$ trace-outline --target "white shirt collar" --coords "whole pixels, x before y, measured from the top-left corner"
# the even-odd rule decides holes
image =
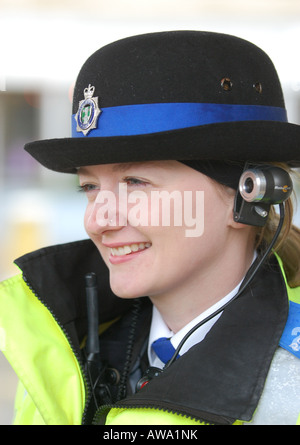
[[[175,349],[176,349],[183,337],[198,323],[221,307],[232,298],[233,298],[238,291],[241,283],[239,283],[231,292],[208,309],[195,318],[179,331],[175,335],[167,326],[157,308],[153,306],[152,320],[149,334],[148,353],[148,357],[150,366],[154,366],[162,369],[164,365],[156,355],[151,346],[154,341],[161,337],[171,338],[171,342]],[[221,312],[201,326],[189,337],[182,347],[179,354],[181,355],[188,351],[191,347],[200,342],[204,339],[206,335],[222,314]]]

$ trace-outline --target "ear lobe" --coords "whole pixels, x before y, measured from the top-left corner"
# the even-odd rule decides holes
[[[229,221],[228,226],[233,228],[236,229],[240,230],[242,229],[249,228],[249,225],[234,221],[234,215],[233,217],[234,213],[232,209],[231,215],[229,219]]]

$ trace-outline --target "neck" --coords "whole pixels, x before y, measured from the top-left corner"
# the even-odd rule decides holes
[[[214,267],[203,268],[194,279],[190,278],[188,282],[178,287],[170,293],[152,296],[151,300],[158,310],[169,328],[175,333],[181,329],[196,317],[208,309],[228,294],[241,282],[248,270],[253,260],[254,254],[253,248],[246,250],[243,255],[237,255],[233,248],[233,255],[226,252]]]

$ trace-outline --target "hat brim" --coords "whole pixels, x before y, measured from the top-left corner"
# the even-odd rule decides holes
[[[25,150],[29,153],[40,163],[47,168],[58,172],[75,173],[79,167],[91,165],[142,161],[165,160],[187,160],[191,159],[266,162],[284,162],[294,167],[300,167],[300,125],[283,122],[265,121],[243,121],[212,124],[156,133],[130,136],[94,137],[50,139],[32,142],[25,145]]]

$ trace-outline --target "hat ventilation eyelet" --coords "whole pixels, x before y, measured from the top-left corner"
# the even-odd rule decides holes
[[[229,79],[231,78],[225,77],[221,79],[221,87],[222,87],[224,91],[231,91],[232,89],[233,84],[231,80]]]
[[[261,94],[262,92],[262,86],[261,82],[255,82],[257,83],[253,84],[253,88],[255,89],[257,93]]]

